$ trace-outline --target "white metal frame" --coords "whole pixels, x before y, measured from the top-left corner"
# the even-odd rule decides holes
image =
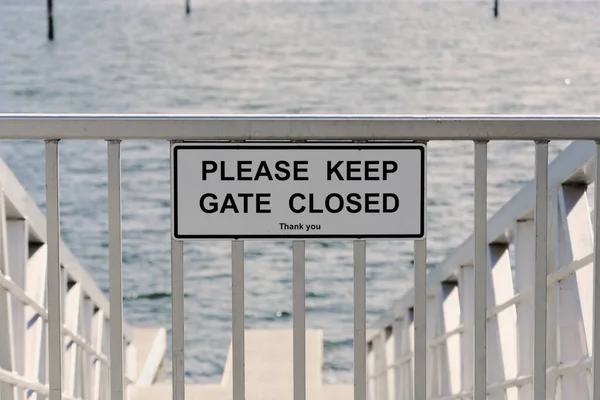
[[[415,242],[415,287],[378,324],[378,333],[367,341],[365,319],[366,242],[354,241],[354,400],[379,399],[473,398],[477,400],[499,397],[545,399],[547,386],[553,390],[560,377],[560,391],[579,398],[592,391],[598,400],[597,380],[579,378],[576,374],[592,368],[592,326],[600,317],[599,311],[564,293],[574,294],[574,288],[585,287],[585,295],[596,294],[600,279],[591,280],[592,262],[596,260],[598,243],[593,244],[585,187],[596,178],[589,164],[594,155],[588,142],[574,143],[547,169],[547,143],[551,140],[600,140],[600,117],[583,116],[443,116],[242,116],[90,115],[0,115],[0,139],[46,140],[48,225],[48,340],[50,371],[48,392],[33,381],[14,380],[13,344],[0,350],[0,389],[26,385],[55,400],[65,397],[62,377],[69,366],[56,344],[73,329],[61,323],[65,277],[61,270],[65,257],[59,238],[58,139],[109,140],[109,167],[111,310],[122,321],[122,306],[117,298],[121,291],[121,254],[119,141],[141,139],[227,141],[269,140],[288,141],[330,140],[361,141],[398,141],[467,140],[475,142],[475,233],[427,278],[426,273],[426,240]],[[487,142],[491,140],[536,140],[536,178],[488,222],[486,217],[487,187]],[[242,400],[245,395],[244,354],[244,242],[232,241],[232,316],[233,400]],[[183,242],[172,241],[173,341],[173,399],[184,399]],[[296,241],[293,246],[294,296],[294,395],[296,400],[305,399],[304,321],[304,242]],[[121,344],[111,340],[111,399],[122,397],[127,380],[122,381],[124,352]],[[517,258],[523,261],[515,287],[509,278],[508,243],[518,244]],[[524,351],[510,353],[511,342],[525,343],[530,336],[535,340],[531,359],[523,358]],[[533,332],[516,325],[516,319],[534,316]],[[110,325],[110,339],[128,335],[118,322]],[[571,337],[585,337],[585,347],[577,346]],[[0,302],[0,313],[10,314],[10,306]],[[518,368],[508,365],[518,356]],[[546,370],[546,349],[550,349],[547,362],[552,366]],[[557,323],[561,318],[570,320],[567,325]],[[95,344],[104,341],[97,332]],[[101,312],[109,314],[104,303]],[[551,307],[546,315],[547,298]],[[526,268],[536,271],[527,275]],[[100,324],[102,335],[107,329]],[[77,343],[88,343],[81,337]]]

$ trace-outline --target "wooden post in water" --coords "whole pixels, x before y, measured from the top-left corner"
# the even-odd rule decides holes
[[[54,38],[54,34],[53,13],[53,0],[47,0],[47,7],[48,27],[48,40],[53,42]]]
[[[497,18],[498,18],[499,12],[499,0],[494,0],[494,17]]]
[[[186,15],[190,15],[191,13],[191,11],[190,0],[186,0]]]

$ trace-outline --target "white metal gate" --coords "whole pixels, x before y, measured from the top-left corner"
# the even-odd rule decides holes
[[[99,116],[89,115],[0,115],[0,139],[29,139],[46,141],[46,184],[48,249],[48,315],[49,399],[63,399],[62,306],[59,243],[59,139],[108,140],[108,152],[110,299],[110,386],[111,400],[123,399],[125,391],[123,364],[123,331],[121,221],[121,140],[147,139],[173,141],[251,141],[256,140],[303,141],[341,140],[348,141],[409,141],[458,140],[473,141],[475,145],[474,174],[475,195],[474,200],[474,269],[473,392],[464,396],[479,400],[487,399],[486,303],[487,293],[486,275],[487,241],[487,145],[489,140],[520,140],[535,141],[535,268],[533,377],[535,400],[546,399],[546,373],[548,161],[548,141],[553,140],[600,140],[600,117],[442,117],[374,116],[173,116],[128,115]],[[425,239],[415,242],[413,391],[415,400],[427,399],[426,347],[426,270],[427,248]],[[245,395],[244,352],[244,241],[234,240],[232,244],[232,306],[233,400],[243,400]],[[357,239],[354,243],[354,399],[367,399],[365,295],[366,242]],[[174,240],[171,244],[172,269],[173,399],[180,400],[185,398],[184,368],[183,267],[183,242]],[[293,258],[294,400],[305,400],[305,372],[304,241],[293,241]],[[600,279],[596,273],[594,280],[594,327],[600,318]],[[600,370],[593,361],[593,399],[600,399]],[[599,185],[596,185],[595,208],[600,209]],[[594,264],[600,262],[597,241],[594,246]],[[594,335],[593,346],[600,346],[600,335]],[[600,223],[595,224],[595,233],[599,235]],[[600,154],[600,145],[596,144],[596,155]]]

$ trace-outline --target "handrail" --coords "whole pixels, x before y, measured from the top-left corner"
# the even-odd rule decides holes
[[[594,140],[600,139],[600,116],[590,115],[539,116],[517,115],[413,116],[391,115],[188,115],[134,114],[0,114],[0,139],[19,140],[87,139],[124,140],[140,139],[191,140],[396,140]]]
[[[548,188],[550,193],[565,183],[591,183],[595,179],[593,170],[595,149],[594,145],[585,141],[577,141],[568,146],[557,158],[550,163],[548,174]],[[535,182],[531,181],[524,186],[518,193],[502,206],[488,221],[488,238],[491,243],[508,243],[512,227],[519,220],[533,218]],[[474,236],[470,235],[464,242],[433,270],[428,275],[428,294],[433,295],[441,282],[447,280],[458,266],[472,264],[474,245]],[[404,314],[406,310],[412,306],[414,299],[414,290],[410,289],[397,301],[390,308],[384,315],[375,322],[374,327],[382,328],[391,324],[395,319]]]
[[[48,333],[52,320],[51,310],[47,300],[48,260],[48,244],[46,229],[46,219],[34,201],[30,198],[6,164],[0,159],[0,233],[3,238],[0,245],[4,258],[0,271],[0,291],[6,295],[13,305],[12,312],[2,309],[2,323],[7,326],[10,333],[3,338],[1,346],[10,346],[16,360],[5,361],[0,371],[0,384],[18,389],[22,396],[23,390],[35,392],[44,397],[56,397],[59,392],[51,390],[52,386],[42,369],[46,359],[52,369],[57,366],[39,352],[52,346]],[[76,283],[72,286],[63,287],[62,300],[64,315],[61,327],[60,343],[53,346],[62,346],[65,367],[62,372],[64,385],[59,398],[76,400],[95,389],[97,394],[106,393],[108,381],[105,371],[110,370],[112,365],[108,349],[109,344],[107,332],[111,323],[109,304],[105,296],[62,241],[55,244],[60,246],[60,277]],[[128,351],[127,357],[121,360],[127,368],[122,379],[128,388],[135,382],[135,356],[132,329],[124,324],[122,343]],[[17,224],[14,233],[15,244],[9,241],[9,224]],[[83,368],[86,375],[81,382],[79,368]],[[126,398],[131,400],[130,389]]]
[[[426,291],[421,290],[421,302],[425,298],[428,318],[426,333],[423,329],[419,332],[428,347],[427,377],[437,368],[441,368],[428,384],[430,392],[427,398],[445,400],[473,397],[483,398],[491,393],[519,386],[519,392],[539,398],[554,397],[553,393],[540,390],[540,386],[552,390],[560,376],[576,386],[579,373],[592,369],[593,357],[590,342],[595,339],[593,324],[598,325],[590,310],[597,298],[592,296],[592,275],[597,263],[588,195],[589,187],[600,173],[595,161],[600,155],[600,142],[578,141],[570,145],[552,161],[547,169],[547,187],[539,191],[540,181],[533,180],[526,185],[487,221],[487,235],[478,236],[488,248],[482,261],[474,261],[476,242],[475,235],[471,235],[428,274]],[[415,289],[405,293],[374,325],[375,333],[368,339],[371,363],[370,384],[377,400],[387,398],[386,389],[391,382],[389,376],[402,372],[394,371],[403,352],[412,350],[415,345],[402,342],[407,335],[418,335],[412,327],[399,327],[398,322],[414,314]],[[487,304],[484,309],[489,324],[482,329],[489,345],[485,351],[499,358],[490,369],[489,378],[478,379],[472,351],[469,347],[477,327],[477,319],[473,312],[476,302]],[[483,296],[472,295],[473,274],[478,268],[491,291]],[[551,328],[546,329],[546,320],[532,322],[534,311],[546,306]],[[539,268],[537,251],[540,242],[547,246],[547,268]],[[540,335],[547,336],[547,359],[539,357],[540,351],[531,345],[538,343]],[[539,218],[547,221],[549,233],[536,236]],[[588,387],[581,390],[572,396],[586,396]],[[536,168],[548,162],[536,157]],[[599,188],[596,181],[595,195],[598,208]],[[544,196],[549,201],[536,210],[536,203],[544,203]],[[580,335],[569,343],[570,333]],[[599,222],[596,208],[596,237]],[[542,301],[538,302],[539,293],[545,293]],[[583,343],[573,343],[583,338]]]
[[[0,160],[0,184],[7,199],[20,215],[27,218],[30,241],[42,243],[46,243],[46,220],[43,214],[34,201],[30,198],[13,173],[3,160]],[[108,300],[104,294],[98,287],[93,279],[81,265],[66,245],[61,240],[61,260],[63,266],[74,280],[81,284],[84,292],[93,302],[97,307],[102,309],[106,318],[110,320],[110,313]],[[130,343],[133,339],[133,335],[131,327],[124,325],[124,335]]]
[[[19,286],[8,277],[6,277],[0,274],[0,286],[4,287],[8,291],[25,305],[31,307],[43,320],[48,321],[48,314],[45,308],[33,299]],[[73,331],[65,324],[63,324],[63,334],[71,338],[75,342],[101,362],[107,365],[109,364],[108,358],[96,350],[80,335]]]

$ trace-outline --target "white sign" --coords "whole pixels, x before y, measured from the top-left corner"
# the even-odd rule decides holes
[[[417,239],[425,237],[426,149],[424,145],[411,143],[353,144],[232,144],[174,143],[172,147],[172,179],[173,235],[174,239],[263,238],[394,238]]]

